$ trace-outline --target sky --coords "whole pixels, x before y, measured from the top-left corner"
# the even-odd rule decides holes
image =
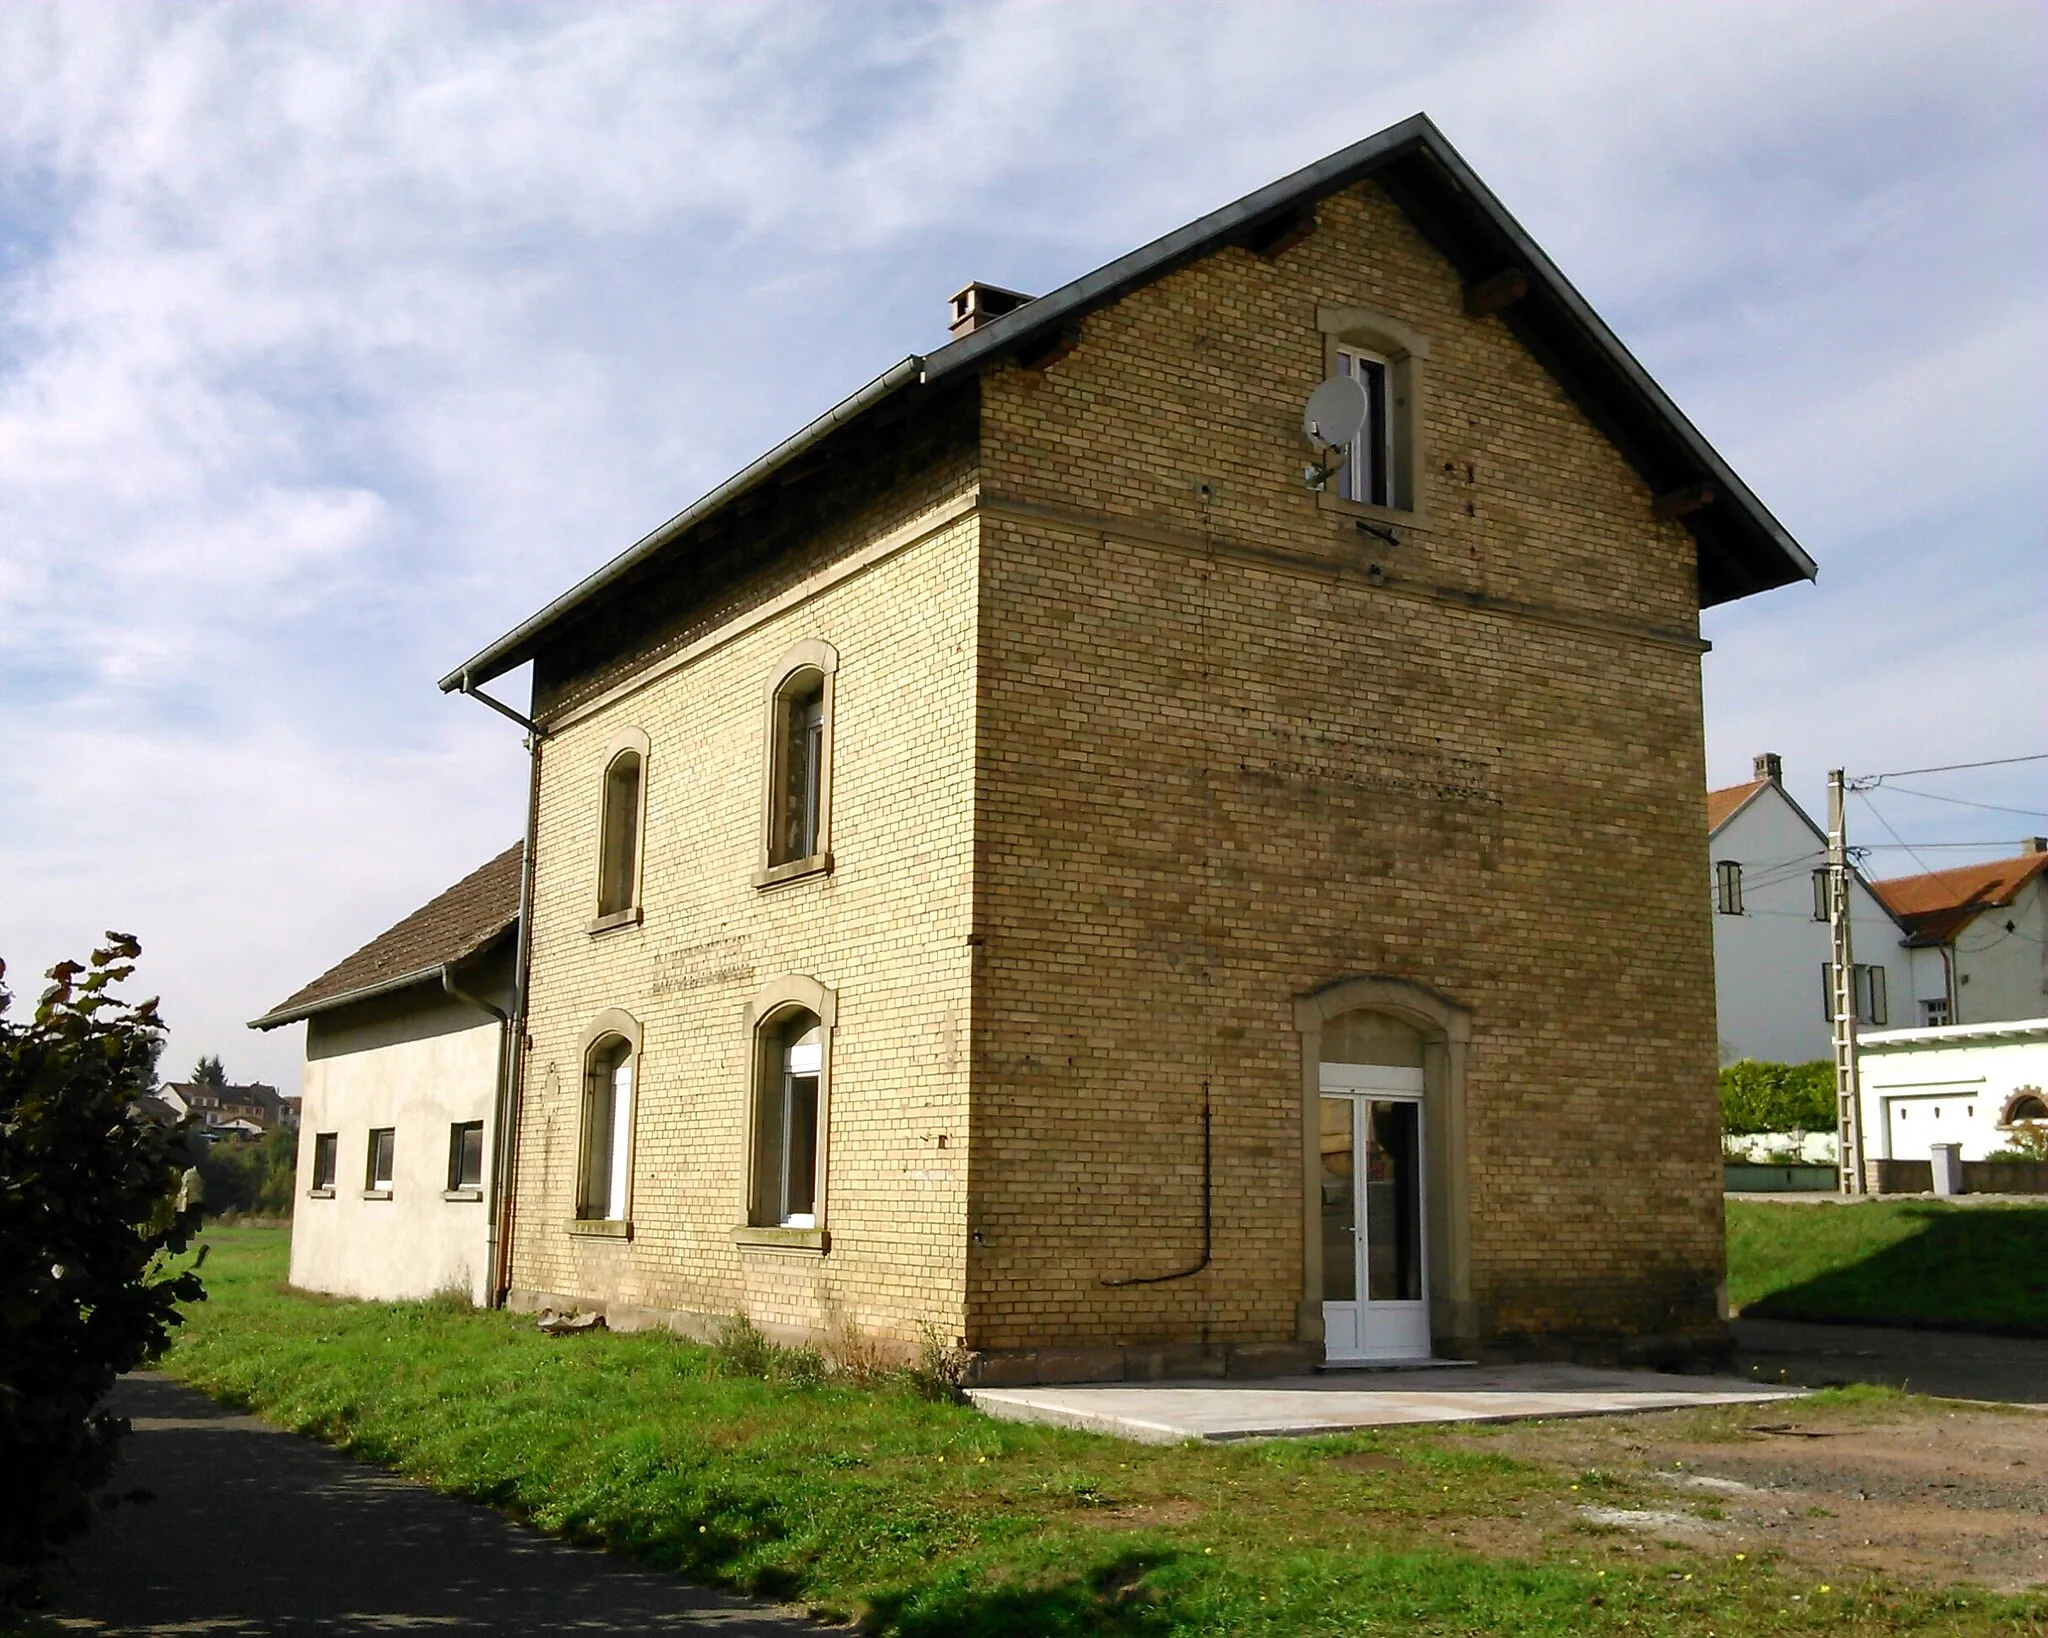
[[[293,5],[17,4],[0,9],[0,950],[21,1009],[47,967],[115,928],[136,933],[171,1028],[166,1077],[218,1052],[233,1076],[297,1088],[302,1031],[248,1032],[253,1018],[522,834],[525,762],[517,728],[434,680],[801,424],[903,356],[942,344],[949,294],[971,278],[1038,293],[1409,114],[1425,110],[1821,567],[1820,577],[1704,616],[1709,782],[1744,780],[1754,752],[1781,752],[1792,793],[1819,815],[1828,767],[1868,775],[2048,751],[2048,402],[2048,8],[2031,3],[1285,4]],[[1850,810],[1877,875],[1996,854],[2048,826],[2048,762],[1892,779]]]

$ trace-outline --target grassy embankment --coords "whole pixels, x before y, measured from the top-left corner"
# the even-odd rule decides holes
[[[749,1360],[656,1334],[543,1339],[521,1318],[438,1305],[331,1302],[282,1290],[284,1235],[232,1229],[210,1235],[209,1302],[196,1306],[167,1365],[206,1390],[438,1486],[689,1576],[865,1618],[872,1629],[901,1634],[1700,1634],[1820,1633],[1966,1635],[2048,1630],[2048,1603],[1915,1590],[1881,1580],[1841,1577],[1826,1592],[1754,1552],[1744,1559],[1653,1543],[1579,1523],[1579,1503],[1631,1506],[1643,1499],[1630,1482],[1462,1448],[1425,1429],[1221,1447],[1148,1448],[1069,1432],[999,1423],[895,1379],[860,1385],[822,1377],[808,1355]],[[1518,1557],[1486,1556],[1466,1544],[1509,1535]]]
[[[1737,1310],[1770,1317],[1911,1324],[2048,1337],[2048,1200],[2038,1206],[1955,1206],[1932,1201],[1782,1204],[1732,1200],[1727,1203],[1730,1302]]]

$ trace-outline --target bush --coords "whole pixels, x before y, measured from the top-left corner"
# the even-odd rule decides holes
[[[1823,1060],[1797,1065],[1748,1060],[1722,1067],[1719,1076],[1723,1131],[1735,1134],[1760,1132],[1833,1131],[1837,1124],[1833,1063]]]
[[[98,1408],[117,1376],[160,1355],[178,1318],[176,1305],[205,1295],[195,1273],[169,1274],[163,1258],[183,1250],[199,1215],[181,1204],[180,1139],[129,1110],[148,1085],[161,1034],[153,999],[131,1007],[108,992],[131,974],[140,947],[132,937],[111,933],[86,968],[67,960],[49,971],[52,982],[26,1026],[6,1020],[9,996],[0,982],[0,1471],[11,1476],[0,1490],[0,1604],[31,1596],[35,1568],[50,1546],[87,1527],[91,1492],[108,1478],[126,1421]]]

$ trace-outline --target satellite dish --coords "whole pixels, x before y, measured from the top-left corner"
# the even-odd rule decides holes
[[[1364,428],[1369,414],[1368,398],[1363,384],[1353,376],[1333,376],[1323,381],[1310,396],[1303,415],[1303,430],[1309,441],[1323,451],[1349,446]]]

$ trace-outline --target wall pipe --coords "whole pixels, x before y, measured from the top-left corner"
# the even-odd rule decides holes
[[[1212,1221],[1212,1109],[1209,1081],[1203,1081],[1204,1104],[1203,1109],[1202,1251],[1199,1260],[1187,1268],[1164,1274],[1118,1278],[1101,1277],[1100,1284],[1107,1288],[1120,1288],[1169,1282],[1192,1277],[1204,1271],[1210,1264],[1213,1244]]]
[[[443,962],[439,969],[442,988],[452,999],[491,1014],[498,1020],[497,1062],[494,1080],[492,1129],[495,1147],[503,1128],[511,1017],[506,1011],[487,999],[463,989],[455,982],[452,963]],[[486,1212],[486,1300],[495,1307],[496,1275],[498,1263],[498,1226],[497,1209],[498,1167],[494,1165],[488,1182]]]

